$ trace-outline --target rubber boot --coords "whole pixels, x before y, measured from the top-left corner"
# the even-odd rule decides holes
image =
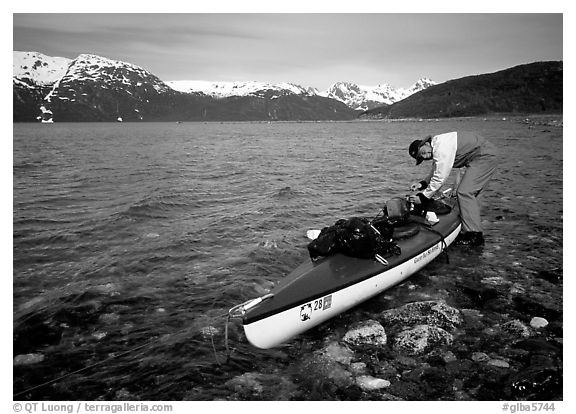
[[[468,232],[464,233],[460,233],[457,237],[454,243],[457,245],[470,246],[480,246],[484,245],[485,241],[484,240],[483,233],[479,232]]]

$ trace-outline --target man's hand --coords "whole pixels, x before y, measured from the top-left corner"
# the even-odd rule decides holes
[[[419,191],[423,190],[428,186],[427,182],[422,180],[422,181],[412,183],[410,187],[410,190],[413,191]]]
[[[416,205],[423,205],[426,209],[430,201],[430,199],[426,197],[423,193],[418,193],[414,195],[409,195],[408,200]]]

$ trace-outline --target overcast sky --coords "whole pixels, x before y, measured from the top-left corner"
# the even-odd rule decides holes
[[[382,13],[292,14],[283,13],[269,14],[196,13],[184,14],[69,14],[57,13],[47,14],[15,13],[13,17],[13,50],[36,51],[47,55],[74,58],[84,52],[139,65],[165,81],[180,80],[290,82],[323,90],[339,80],[370,86],[386,83],[396,87],[408,87],[422,76],[440,82],[470,75],[493,72],[521,64],[547,60],[563,60],[563,14],[542,13],[538,14],[386,14]]]

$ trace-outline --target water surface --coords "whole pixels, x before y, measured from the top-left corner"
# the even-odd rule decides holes
[[[351,321],[415,300],[438,299],[460,308],[482,310],[485,324],[502,322],[506,317],[538,316],[514,306],[514,291],[543,298],[559,305],[553,336],[562,338],[562,287],[538,277],[562,268],[562,127],[523,123],[520,119],[469,119],[432,122],[212,123],[14,124],[13,152],[13,278],[14,355],[41,354],[44,361],[14,367],[14,394],[64,375],[64,379],[28,392],[18,397],[33,400],[140,399],[144,400],[221,399],[319,399],[299,384],[298,362],[320,345],[327,332],[344,332]],[[427,162],[416,168],[406,152],[411,140],[425,135],[463,129],[479,131],[501,149],[501,167],[485,196],[484,221],[487,243],[482,252],[452,249],[450,265],[437,260],[412,278],[366,304],[274,350],[261,351],[248,344],[238,323],[229,324],[229,347],[234,351],[227,365],[224,338],[225,314],[230,307],[265,292],[307,258],[305,230],[332,224],[338,219],[355,215],[375,215],[387,199],[406,194],[409,183],[427,174]],[[269,386],[262,395],[238,394],[225,383],[248,372],[272,373],[294,387]],[[502,303],[475,303],[458,287],[469,282],[486,283],[491,280]],[[347,394],[325,392],[320,399],[347,398]],[[348,399],[371,399],[350,392]],[[438,399],[432,393],[421,399]],[[483,334],[470,330],[470,337]]]

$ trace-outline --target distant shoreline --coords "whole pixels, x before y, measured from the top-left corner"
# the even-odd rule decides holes
[[[171,123],[175,124],[192,123],[216,124],[231,123],[276,124],[287,123],[352,123],[359,122],[363,123],[370,122],[382,122],[386,123],[407,122],[438,122],[475,120],[492,121],[516,121],[520,120],[526,123],[532,123],[544,125],[542,122],[536,122],[536,120],[560,120],[560,122],[549,122],[551,126],[563,126],[563,113],[555,114],[546,114],[542,113],[530,114],[521,114],[504,113],[500,114],[495,114],[461,117],[431,118],[413,118],[381,119],[371,118],[365,119],[339,120],[254,120],[204,121],[126,121],[122,122],[104,121],[72,121],[54,122],[54,124],[73,124],[77,123],[86,124],[120,124],[124,123],[133,124],[158,123]],[[43,124],[40,122],[13,122],[13,124]]]

